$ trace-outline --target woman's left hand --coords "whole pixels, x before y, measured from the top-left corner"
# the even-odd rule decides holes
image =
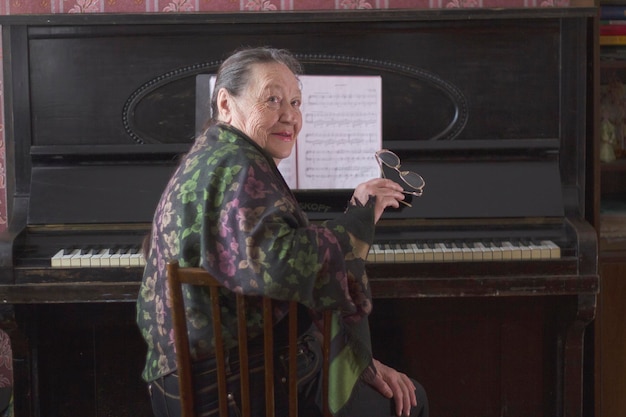
[[[360,184],[356,187],[352,198],[359,201],[362,205],[366,204],[371,196],[376,196],[375,213],[375,222],[378,222],[384,211],[388,207],[399,208],[399,201],[405,200],[405,195],[402,193],[403,189],[401,185],[391,180],[382,178],[375,178]]]
[[[416,387],[407,375],[383,364],[379,360],[373,359],[374,366],[376,370],[376,374],[373,380],[369,383],[383,395],[388,398],[394,398],[396,409],[396,414],[400,416],[404,415],[409,416],[411,407],[417,406],[416,392]]]

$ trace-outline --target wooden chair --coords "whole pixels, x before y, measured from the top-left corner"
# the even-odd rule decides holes
[[[204,269],[180,267],[177,261],[170,261],[167,266],[167,276],[172,305],[173,323],[178,371],[182,417],[195,417],[192,367],[186,317],[181,284],[200,285],[209,287],[216,346],[217,377],[219,400],[219,417],[228,417],[227,394],[226,357],[220,323],[221,318],[218,299],[219,289],[222,285]],[[270,298],[263,298],[264,339],[263,352],[265,367],[265,385],[266,407],[265,416],[271,417],[275,416],[274,383],[274,365],[272,311]],[[246,297],[238,294],[236,296],[239,349],[241,393],[241,410],[244,417],[250,417],[249,369],[246,319],[245,312]],[[298,409],[297,380],[297,303],[294,301],[289,303],[288,326],[288,356],[289,370],[288,375],[289,417],[297,417]],[[323,374],[323,386],[322,401],[325,406],[323,412],[325,417],[331,415],[328,409],[328,376],[330,341],[330,310],[324,313]]]

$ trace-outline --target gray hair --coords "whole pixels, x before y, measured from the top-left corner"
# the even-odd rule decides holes
[[[227,58],[220,66],[218,70],[211,100],[211,117],[209,124],[215,123],[218,117],[217,94],[220,89],[224,88],[232,95],[236,97],[240,95],[248,83],[250,76],[251,68],[254,64],[265,63],[281,63],[288,67],[294,75],[298,76],[302,74],[303,70],[302,66],[292,53],[284,49],[278,49],[267,47],[256,47],[242,49],[237,51]]]

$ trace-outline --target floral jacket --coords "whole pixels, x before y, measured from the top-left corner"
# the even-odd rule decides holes
[[[137,323],[148,345],[148,349],[143,378],[149,382],[176,369],[169,298],[166,288],[166,262],[177,258],[182,266],[202,266],[233,291],[249,295],[266,295],[278,300],[296,300],[313,311],[330,308],[336,310],[340,326],[355,329],[362,339],[353,350],[356,356],[371,362],[366,314],[371,311],[371,298],[364,262],[374,236],[374,214],[370,201],[364,208],[352,205],[338,218],[320,225],[311,224],[299,206],[272,159],[255,143],[241,132],[228,125],[219,124],[210,127],[204,135],[198,137],[167,185],[155,212],[151,236],[151,243],[137,304]],[[184,292],[193,356],[198,359],[209,356],[213,353],[208,295],[202,289],[189,287]],[[248,319],[251,336],[261,334],[260,315],[253,312]],[[225,324],[228,348],[236,344],[234,322]],[[235,308],[232,297],[224,290],[222,308],[233,311],[233,320]],[[341,336],[352,343],[360,338],[350,334]]]

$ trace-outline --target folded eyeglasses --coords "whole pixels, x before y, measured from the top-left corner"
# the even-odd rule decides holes
[[[399,157],[392,151],[385,149],[381,149],[374,154],[379,164],[383,178],[385,178],[385,175],[382,164],[394,170],[398,173],[400,179],[412,190],[403,190],[403,193],[419,197],[423,195],[423,189],[425,186],[425,182],[422,176],[412,171],[401,170],[401,162]],[[410,206],[410,204],[402,202],[407,205]]]

